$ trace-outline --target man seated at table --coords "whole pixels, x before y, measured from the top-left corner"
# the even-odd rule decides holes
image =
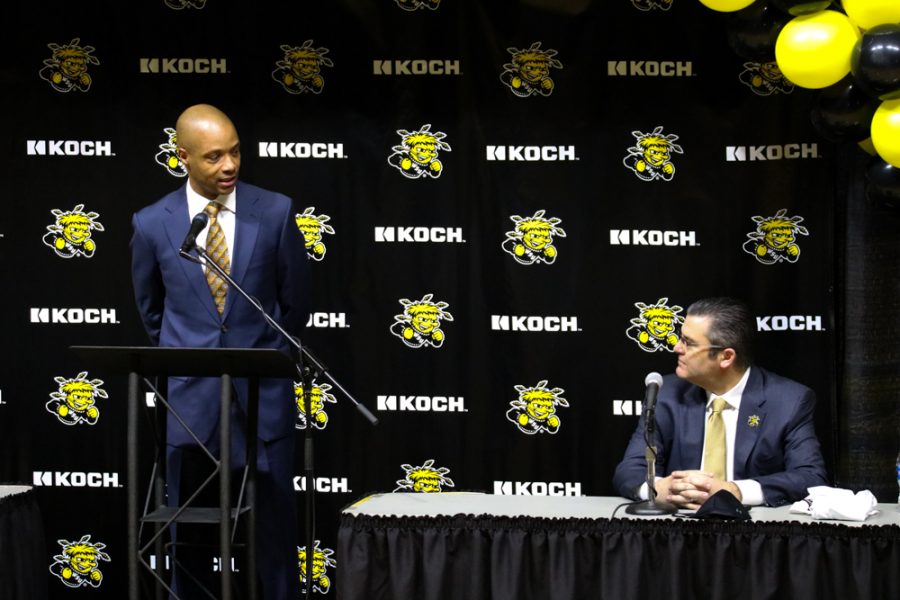
[[[660,389],[656,409],[657,480],[655,484],[656,498],[686,509],[696,509],[718,490],[726,489],[745,505],[780,506],[807,497],[807,488],[827,484],[825,468],[813,421],[815,394],[810,388],[752,365],[753,319],[746,304],[730,298],[712,298],[697,301],[688,308],[679,340],[674,350],[678,357],[675,374],[666,376]],[[636,499],[647,499],[644,421],[642,417],[614,474],[613,483],[618,494]]]

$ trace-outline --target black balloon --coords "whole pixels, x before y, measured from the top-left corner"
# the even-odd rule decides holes
[[[851,56],[851,72],[864,90],[874,97],[886,100],[900,97],[900,24],[882,24],[867,30],[853,48]]]
[[[798,16],[812,13],[827,9],[832,4],[831,0],[771,0],[771,3],[783,11],[793,16]]]
[[[726,23],[727,41],[735,53],[742,58],[757,62],[771,62],[775,60],[775,46],[778,35],[786,23],[791,20],[790,16],[774,7],[764,0],[756,0],[753,4],[741,10],[729,13]]]
[[[869,137],[872,118],[881,102],[862,90],[852,75],[848,75],[839,82],[819,91],[816,101],[811,110],[812,123],[818,132],[827,139],[834,142],[859,142]]]
[[[900,209],[900,170],[892,166],[879,158],[871,160],[866,172],[866,194],[869,200],[893,209]]]

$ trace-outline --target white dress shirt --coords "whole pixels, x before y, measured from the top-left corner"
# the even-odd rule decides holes
[[[724,394],[718,395],[707,392],[706,423],[712,411],[712,402],[714,397],[721,397],[727,402],[730,408],[723,410],[722,414],[726,435],[726,481],[732,481],[739,488],[743,497],[742,504],[750,506],[762,505],[764,501],[760,484],[753,480],[734,480],[734,448],[738,417],[743,392],[749,378],[750,368],[748,368],[735,386]],[[700,470],[704,470],[705,466],[702,459]]]
[[[236,213],[236,186],[229,194],[218,196],[214,201],[221,205],[217,218],[226,240],[229,255],[233,263]],[[204,212],[206,207],[211,201],[197,193],[188,182],[186,188],[189,216],[192,220],[198,213]],[[205,249],[209,226],[208,224],[198,235],[196,239],[197,246]],[[206,268],[204,264],[204,273]]]

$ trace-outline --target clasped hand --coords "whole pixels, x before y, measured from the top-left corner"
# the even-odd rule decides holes
[[[711,496],[720,490],[725,489],[734,495],[738,500],[742,500],[742,495],[738,487],[732,482],[716,479],[712,473],[698,470],[689,470],[687,471],[675,471],[665,478],[659,479],[656,483],[657,497],[681,508],[692,510],[696,510]]]

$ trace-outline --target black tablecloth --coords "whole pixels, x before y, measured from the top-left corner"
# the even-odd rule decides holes
[[[404,517],[343,514],[337,549],[337,597],[347,600],[543,599],[558,600],[677,598],[717,599],[886,600],[900,598],[900,525],[849,527],[841,524],[757,521],[740,522],[687,519],[556,519],[486,515],[426,516]]]

